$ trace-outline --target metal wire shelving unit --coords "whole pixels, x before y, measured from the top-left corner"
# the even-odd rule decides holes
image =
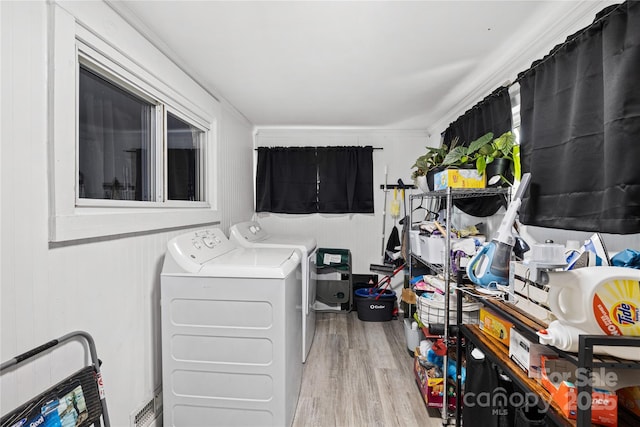
[[[435,202],[445,202],[444,210],[446,214],[445,225],[446,234],[445,239],[445,254],[451,253],[452,217],[452,213],[454,205],[454,200],[504,195],[508,203],[510,192],[510,188],[499,187],[478,189],[478,188],[469,189],[448,187],[446,189],[410,195],[410,229],[413,229],[414,219],[414,201],[419,200],[421,207],[425,200]],[[446,261],[439,265],[428,262],[420,257],[413,254],[409,246],[409,253],[411,258],[416,260],[435,271],[443,274],[445,291],[444,309],[445,313],[444,320],[444,328],[442,338],[449,350],[450,340],[449,321],[450,305],[451,283],[451,263],[448,255],[445,256]],[[452,421],[447,404],[446,387],[445,388],[444,402],[442,409],[442,419],[443,425],[447,425]],[[443,357],[443,375],[446,383],[448,360],[448,350]],[[409,275],[412,277],[411,261],[409,264]],[[456,408],[455,412],[459,412],[459,408]]]

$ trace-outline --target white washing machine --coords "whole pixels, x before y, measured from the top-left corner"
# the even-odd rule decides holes
[[[302,334],[299,327],[301,320],[301,254],[293,248],[270,249],[240,248],[229,241],[220,229],[207,229],[178,236],[169,242],[161,275],[161,323],[164,426],[291,426],[300,390],[302,372],[301,353]]]
[[[313,307],[315,302],[316,292],[315,260],[317,245],[315,238],[307,238],[299,236],[271,235],[262,228],[259,223],[251,221],[236,224],[230,227],[229,236],[230,240],[241,246],[249,248],[294,248],[300,250],[302,257],[302,303],[303,311],[302,315],[303,345],[302,361],[305,362],[313,342],[316,325],[316,313]]]

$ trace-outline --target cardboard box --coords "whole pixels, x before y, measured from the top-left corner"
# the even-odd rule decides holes
[[[555,351],[544,345],[531,341],[526,338],[516,329],[512,327],[510,331],[509,357],[515,361],[521,368],[527,372],[530,378],[540,378],[541,372],[541,355],[551,356],[556,355]]]
[[[550,393],[553,400],[558,404],[564,415],[571,419],[577,419],[578,404],[584,405],[583,399],[578,399],[577,386],[577,380],[585,380],[577,377],[578,369],[574,364],[567,360],[542,355],[541,360],[542,367],[541,376],[541,381],[544,388]],[[615,392],[593,387],[591,398],[592,423],[612,427],[616,427],[618,422],[618,397]]]
[[[434,190],[442,190],[448,187],[455,188],[486,188],[486,175],[484,174],[480,175],[476,169],[446,169],[446,170],[436,173],[434,177]]]
[[[485,333],[497,339],[508,347],[510,343],[510,331],[513,326],[513,324],[500,317],[492,311],[482,307],[480,310],[480,315],[479,328]]]
[[[426,369],[419,363],[420,355],[419,348],[416,348],[414,355],[414,372],[417,384],[427,407],[439,408],[443,408],[444,395],[446,390],[444,378],[439,378],[429,377]],[[449,396],[447,400],[449,409],[454,410],[456,406],[456,400],[455,396]]]
[[[403,288],[402,291],[401,297],[401,301],[406,302],[404,303],[415,305],[417,297],[415,292],[411,289],[407,288]]]

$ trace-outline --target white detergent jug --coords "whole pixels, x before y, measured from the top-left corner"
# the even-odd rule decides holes
[[[588,267],[567,271],[548,271],[549,307],[561,324],[570,326],[589,334],[598,334],[620,336],[640,336],[640,270],[622,267],[602,266],[598,267]],[[607,353],[614,355],[611,351],[615,350],[615,356],[636,360],[640,358],[638,347],[611,347]],[[575,334],[575,330],[570,329],[568,333]]]
[[[547,273],[549,278],[549,307],[557,318],[592,334],[602,334],[620,336],[640,336],[640,270],[622,267],[600,266],[602,267],[586,267],[569,271],[552,271]]]
[[[579,350],[579,335],[593,335],[594,333],[588,332],[582,329],[567,324],[563,321],[559,320],[555,320],[548,324],[548,328],[538,331],[539,343],[546,345],[550,345],[564,351],[577,353]],[[630,360],[640,360],[640,348],[636,347],[597,346],[596,346],[593,347],[593,354],[607,355]],[[633,385],[640,384],[640,378],[634,379]]]

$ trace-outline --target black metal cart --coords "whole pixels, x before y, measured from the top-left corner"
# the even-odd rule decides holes
[[[33,425],[74,425],[78,427],[92,426],[101,426],[110,427],[110,423],[106,403],[102,377],[100,371],[100,361],[97,356],[94,340],[87,332],[75,331],[41,345],[2,363],[0,367],[0,374],[4,373],[44,352],[66,343],[71,340],[80,338],[86,341],[90,352],[91,364],[85,366],[68,377],[6,414],[0,418],[0,427],[17,427]]]

